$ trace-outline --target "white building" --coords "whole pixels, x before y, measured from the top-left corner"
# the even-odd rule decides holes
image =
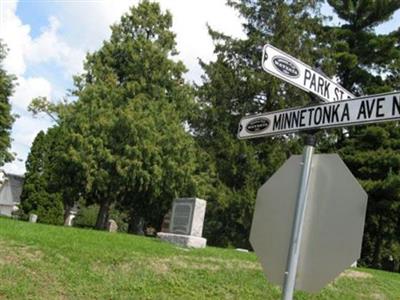
[[[24,177],[20,175],[10,174],[0,170],[0,215],[11,216],[12,212],[18,209],[17,205],[20,203],[20,199]]]

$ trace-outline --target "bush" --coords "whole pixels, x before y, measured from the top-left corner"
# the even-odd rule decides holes
[[[41,223],[58,225],[62,225],[64,221],[64,212],[62,199],[60,194],[47,194],[47,196],[41,204],[34,213],[38,214],[38,222]]]
[[[38,217],[38,222],[41,223],[57,225],[62,225],[64,220],[64,211],[62,198],[60,194],[56,193],[49,193],[42,191],[36,193],[32,193],[29,198],[23,199],[19,206],[19,210],[14,213],[13,215],[23,220],[29,220],[29,214],[36,214]]]
[[[76,216],[73,221],[73,225],[77,227],[90,228],[94,228],[99,210],[99,206],[96,204],[85,207],[84,205],[80,206]]]

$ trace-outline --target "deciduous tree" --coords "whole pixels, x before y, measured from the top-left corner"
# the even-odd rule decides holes
[[[14,117],[11,112],[10,98],[13,93],[14,86],[15,76],[8,74],[4,68],[2,62],[6,55],[6,47],[0,39],[0,166],[7,162],[10,162],[13,158],[13,156],[9,149],[11,145],[11,138],[10,136],[12,125],[14,121]]]

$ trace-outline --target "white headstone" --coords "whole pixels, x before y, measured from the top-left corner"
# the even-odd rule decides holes
[[[34,223],[38,222],[37,221],[38,216],[35,214],[30,214],[29,217],[29,222]]]
[[[107,231],[110,232],[117,232],[118,230],[118,226],[115,220],[111,219],[109,219],[107,225]]]
[[[73,219],[76,217],[75,214],[69,214],[65,222],[65,225],[68,226],[72,226],[73,224]]]

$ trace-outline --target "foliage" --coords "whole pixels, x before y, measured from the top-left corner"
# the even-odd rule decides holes
[[[399,241],[400,207],[400,199],[399,186],[400,182],[399,145],[400,130],[397,123],[388,123],[381,125],[374,125],[349,128],[347,132],[338,132],[338,139],[332,139],[331,149],[338,151],[352,172],[359,180],[369,196],[361,262],[366,265],[381,268],[388,257],[394,257],[398,265],[399,261],[398,255],[392,250]],[[325,28],[336,37],[327,42],[332,49],[335,58],[338,62],[337,74],[342,84],[356,95],[374,94],[396,90],[400,88],[400,49],[399,45],[400,35],[399,29],[387,34],[377,34],[375,30],[376,26],[388,20],[400,6],[400,1],[374,1],[328,1],[335,11],[345,22],[340,26],[332,26]]]
[[[73,221],[73,226],[85,228],[95,228],[97,218],[99,211],[99,204],[93,204],[86,207],[83,202],[81,202],[76,216]],[[110,207],[109,219],[113,219],[117,223],[119,232],[127,232],[128,228],[128,225],[126,221],[127,217],[127,214],[118,210],[114,207]]]
[[[87,228],[94,228],[96,223],[97,216],[99,211],[99,207],[97,204],[95,204],[85,207],[86,206],[80,206],[76,216],[73,220],[73,226]]]
[[[11,128],[15,118],[11,113],[11,104],[9,99],[13,93],[14,87],[15,76],[9,74],[3,69],[2,62],[6,55],[6,48],[0,39],[0,166],[4,165],[4,163],[12,161],[13,156],[9,149],[11,145],[11,138],[10,136]]]
[[[29,214],[33,213],[38,215],[38,222],[52,224],[63,224],[63,207],[61,195],[58,193],[53,193],[49,191],[49,179],[50,179],[48,170],[50,153],[49,145],[45,133],[41,131],[35,139],[32,145],[31,150],[26,163],[26,173],[21,198],[20,208],[21,210],[21,218],[28,219]]]

